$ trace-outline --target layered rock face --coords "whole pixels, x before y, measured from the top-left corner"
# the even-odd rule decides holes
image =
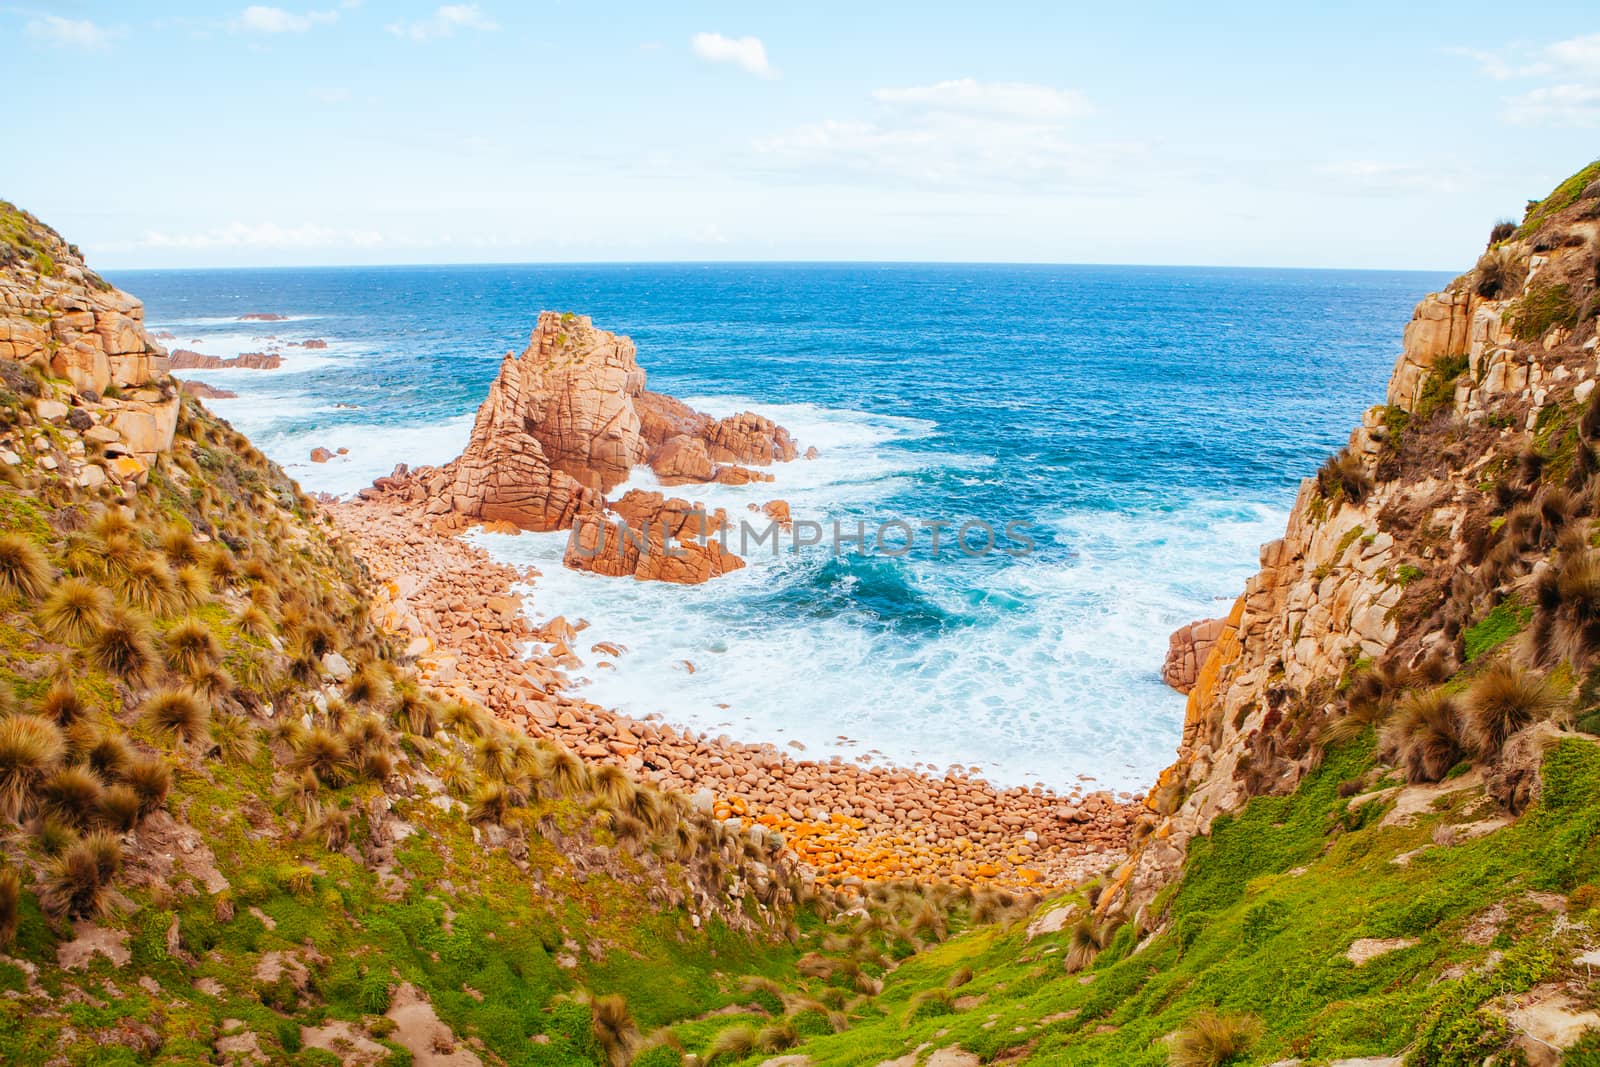
[[[1283,537],[1261,547],[1260,567],[1226,618],[1193,625],[1174,635],[1163,676],[1189,694],[1179,755],[1148,795],[1137,848],[1101,898],[1100,910],[1152,922],[1143,910],[1180,871],[1190,841],[1255,795],[1289,793],[1315,762],[1326,727],[1342,712],[1341,681],[1372,664],[1438,677],[1463,662],[1462,629],[1506,593],[1505,578],[1476,578],[1506,494],[1519,493],[1515,472],[1523,455],[1563,447],[1543,437],[1591,397],[1597,382],[1595,319],[1600,256],[1600,188],[1491,249],[1475,269],[1419,303],[1405,334],[1383,405],[1369,410],[1338,457],[1302,484]]]
[[[1175,631],[1169,639],[1169,650],[1162,667],[1163,682],[1181,693],[1187,694],[1192,688],[1204,663],[1226,624],[1225,618],[1197,620]]]
[[[167,376],[167,353],[144,330],[142,302],[113,287],[87,268],[76,249],[30,215],[0,200],[0,358],[37,363],[81,391],[104,392],[108,386],[136,387]]]
[[[661,517],[693,510],[687,503],[648,493],[616,511],[638,536],[630,539],[604,516],[605,495],[625,480],[634,467],[647,462],[666,485],[717,482],[739,484],[769,478],[749,467],[793,460],[797,450],[786,430],[762,416],[744,412],[718,421],[670,397],[645,390],[646,377],[630,339],[595,328],[588,317],[544,311],[523,354],[508,354],[478,413],[467,450],[447,468],[444,490],[449,510],[471,519],[508,523],[529,530],[577,529],[567,564],[599,573],[695,583],[737,568],[742,562],[719,546],[682,544],[683,556],[666,555]],[[417,472],[428,481],[429,495],[440,489],[432,472]]]
[[[76,248],[27,213],[0,200],[0,358],[18,366],[4,375],[8,390],[33,399],[34,414],[40,421],[67,427],[82,437],[72,451],[48,458],[59,467],[64,462],[82,485],[98,485],[110,478],[141,477],[148,464],[172,446],[181,402],[170,378],[167,353],[144,329],[142,304],[88,270]],[[41,437],[17,445],[45,453],[55,449],[55,443]],[[43,382],[21,370],[25,365],[66,384]]]

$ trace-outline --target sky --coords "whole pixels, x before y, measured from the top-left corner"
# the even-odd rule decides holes
[[[6,40],[7,151],[0,155],[0,195],[40,215],[103,269],[409,263],[815,260],[1131,263],[1461,269],[1481,251],[1488,229],[1600,154],[1600,10],[1580,3],[1346,3],[1299,11],[1281,3],[893,3],[723,4],[485,0],[452,4],[329,0],[309,5],[51,3],[0,7],[0,39]]]

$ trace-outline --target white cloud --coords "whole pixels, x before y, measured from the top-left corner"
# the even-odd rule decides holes
[[[806,179],[846,179],[987,191],[1098,191],[1114,189],[1125,182],[1125,170],[1147,152],[1142,143],[1090,141],[1074,136],[1067,121],[1091,111],[1087,98],[1077,91],[1017,83],[986,83],[964,78],[919,88],[877,90],[871,94],[879,113],[871,118],[829,119],[804,125],[756,141],[752,146],[756,167],[790,173]]]
[[[718,33],[696,33],[691,40],[691,46],[696,56],[708,62],[731,64],[759,77],[771,79],[777,77],[777,72],[770,64],[764,44],[759,38],[752,36],[730,38]]]
[[[294,13],[278,7],[251,5],[243,11],[237,21],[238,28],[246,32],[272,34],[291,33],[304,33],[319,25],[330,24],[338,20],[338,12],[334,10]]]
[[[453,36],[458,29],[489,31],[499,29],[498,24],[475,4],[453,4],[440,6],[430,18],[405,24],[391,24],[387,28],[391,34],[417,41],[422,41]]]
[[[87,50],[96,50],[106,48],[114,34],[89,20],[71,19],[53,15],[39,15],[28,20],[25,25],[25,33],[33,39],[56,45]]]
[[[944,81],[922,87],[877,89],[872,95],[878,102],[914,109],[961,115],[987,116],[1042,121],[1059,121],[1088,114],[1092,109],[1082,92],[1023,83],[983,83],[971,78]]]
[[[310,223],[287,226],[271,223],[248,224],[236,221],[228,225],[197,233],[177,234],[149,230],[141,242],[145,247],[178,249],[259,248],[309,248],[372,247],[385,243],[383,235],[376,232],[332,228]]]
[[[1507,121],[1517,125],[1534,126],[1539,125],[1573,127],[1589,127],[1600,125],[1600,85],[1561,84],[1536,89],[1506,100],[1503,115]]]
[[[1516,125],[1577,127],[1600,126],[1600,32],[1570,38],[1535,48],[1526,46],[1514,47],[1503,53],[1459,50],[1477,61],[1485,74],[1498,81],[1542,81],[1546,83],[1505,99],[1501,118]]]
[[[1330,180],[1332,185],[1347,192],[1392,194],[1397,193],[1429,193],[1444,194],[1458,192],[1462,186],[1455,173],[1442,171],[1437,167],[1364,159],[1337,160],[1319,167],[1316,171]]]

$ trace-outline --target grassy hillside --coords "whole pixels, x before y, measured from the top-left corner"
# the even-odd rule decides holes
[[[1331,522],[1385,481],[1449,486],[1464,552],[1427,508],[1379,513],[1337,547],[1386,535],[1418,546],[1396,573],[1397,651],[1375,662],[1354,647],[1339,673],[1293,693],[1274,676],[1260,698],[1282,711],[1248,741],[1262,763],[1237,767],[1252,792],[1273,793],[1270,759],[1306,757],[1313,768],[1285,795],[1258,795],[1191,844],[1181,878],[1131,915],[1095,883],[1054,901],[934,884],[871,884],[839,894],[814,888],[781,838],[503,728],[484,707],[419,686],[408,663],[368,619],[369,577],[316,506],[241,436],[185,398],[171,449],[136,462],[109,432],[120,403],[0,358],[0,1064],[197,1063],[785,1065],[1160,1064],[1194,1067],[1398,1056],[1415,1065],[1600,1063],[1600,745],[1600,402],[1593,342],[1600,255],[1584,235],[1600,208],[1585,179],[1546,201],[1461,284],[1521,294],[1504,309],[1523,366],[1540,365],[1544,385],[1496,395],[1470,425],[1456,408],[1471,360],[1451,353],[1432,368],[1418,406],[1386,412],[1383,451],[1371,465],[1347,452],[1330,463],[1311,502],[1312,522]],[[12,213],[3,268],[43,272],[32,217]],[[1550,256],[1536,286],[1518,290],[1535,254]],[[141,389],[166,403],[169,382]]]

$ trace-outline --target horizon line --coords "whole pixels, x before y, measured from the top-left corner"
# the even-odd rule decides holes
[[[91,268],[102,274],[117,273],[331,270],[479,269],[514,267],[553,268],[646,267],[947,267],[1186,269],[1226,271],[1330,271],[1372,273],[1459,274],[1454,268],[1400,267],[1303,266],[1264,264],[1241,264],[1003,260],[783,259],[663,260],[525,260],[389,263],[283,264],[246,264],[222,266],[158,266]]]

